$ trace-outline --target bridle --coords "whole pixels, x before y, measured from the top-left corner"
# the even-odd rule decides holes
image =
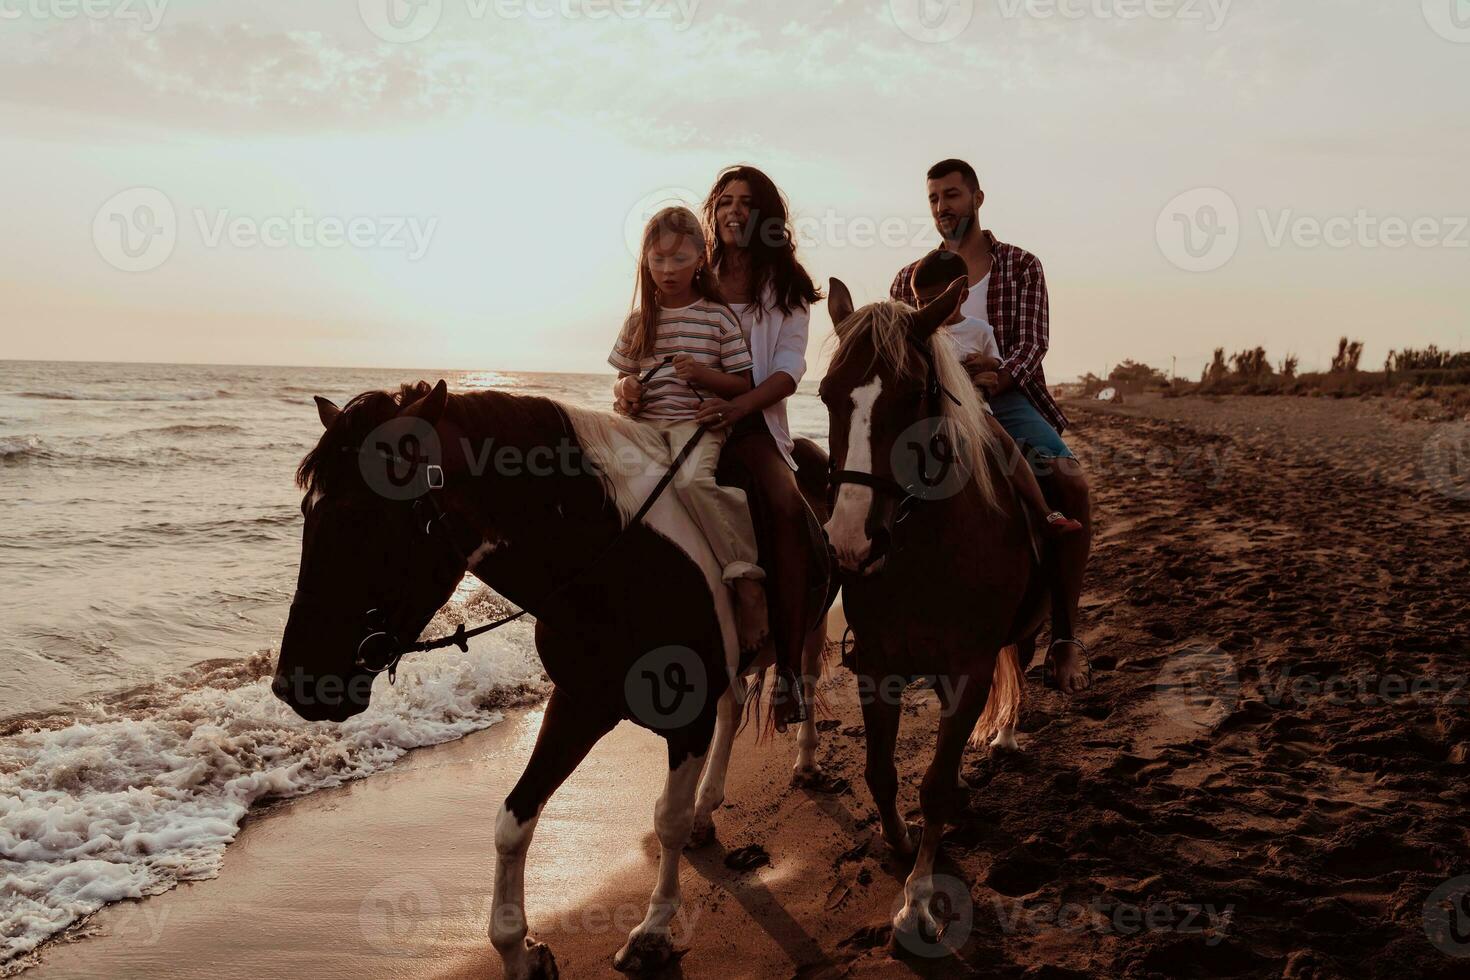
[[[451,634],[426,641],[404,643],[393,631],[387,612],[375,606],[364,613],[364,634],[357,647],[354,666],[373,676],[387,672],[390,684],[395,683],[397,667],[404,656],[453,646],[468,654],[468,640],[496,630],[529,614],[528,607],[468,630],[462,622]],[[382,452],[385,459],[418,467],[422,463],[425,483],[423,491],[413,500],[413,519],[427,538],[442,541],[465,568],[471,571],[470,559],[480,537],[460,533],[452,514],[438,499],[447,486],[443,466]],[[708,428],[702,424],[676,455],[669,468],[633,516],[594,559],[548,591],[536,605],[543,606],[596,568],[620,545],[630,531],[639,526],[676,475]],[[291,606],[323,605],[311,592],[298,588]],[[671,356],[642,376],[641,382],[646,385],[655,372],[672,362]],[[341,447],[343,453],[361,454],[361,447]],[[458,541],[471,541],[475,541],[467,550]]]
[[[866,472],[835,468],[835,462],[829,472],[829,492],[835,497],[841,485],[849,484],[867,487],[874,491],[874,502],[870,508],[868,521],[872,548],[858,571],[863,572],[891,553],[896,553],[899,549],[891,547],[892,530],[904,522],[918,503],[930,498],[929,489],[945,481],[956,461],[951,439],[941,426],[937,426],[928,443],[929,456],[939,462],[939,472],[931,477],[922,461],[913,480],[904,485],[895,479]],[[962,401],[941,384],[933,352],[928,346],[909,337],[909,343],[925,362],[927,370],[924,399],[927,418],[940,419],[943,413],[943,399],[947,398],[957,406],[962,406]],[[872,514],[880,495],[897,500],[892,528],[887,527]]]

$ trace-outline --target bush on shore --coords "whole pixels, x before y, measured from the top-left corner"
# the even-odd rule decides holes
[[[1218,348],[1198,383],[1178,380],[1166,386],[1165,397],[1188,395],[1284,395],[1337,398],[1360,397],[1394,397],[1426,403],[1432,414],[1447,414],[1458,417],[1470,412],[1470,352],[1451,353],[1431,347],[1390,352],[1382,371],[1359,370],[1363,344],[1343,337],[1328,372],[1298,373],[1298,357],[1289,353],[1275,370],[1262,347],[1241,351],[1227,358],[1223,348]]]

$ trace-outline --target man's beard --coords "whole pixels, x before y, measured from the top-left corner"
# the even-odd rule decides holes
[[[955,217],[953,229],[947,233],[940,226],[938,230],[947,244],[956,245],[962,242],[970,230],[975,224],[978,218],[978,213],[971,213]]]

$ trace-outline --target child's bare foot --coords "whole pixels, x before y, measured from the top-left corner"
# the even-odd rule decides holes
[[[765,590],[761,582],[755,579],[743,578],[735,580],[732,584],[735,592],[738,635],[742,656],[754,655],[767,642],[769,634],[768,613]]]
[[[1082,529],[1083,525],[1079,522],[1069,518],[1059,511],[1053,511],[1045,516],[1048,533],[1057,536],[1076,532]]]

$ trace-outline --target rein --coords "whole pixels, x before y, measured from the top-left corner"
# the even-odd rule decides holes
[[[359,644],[355,664],[372,675],[387,672],[390,684],[395,683],[397,666],[403,657],[411,653],[454,647],[468,654],[468,639],[494,631],[527,615],[530,609],[526,608],[468,630],[462,622],[451,635],[405,645],[390,631],[383,612],[375,607],[366,613],[367,634]],[[609,557],[630,531],[639,526],[664,492],[708,428],[701,424],[672,461],[671,465],[634,515],[595,558],[543,596],[537,605],[543,605],[573,585]],[[432,538],[441,527],[447,543],[468,566],[468,557],[454,541],[449,526],[449,516],[433,493],[445,488],[445,476],[441,465],[426,464],[427,491],[414,502],[414,509],[424,521],[424,533]],[[645,385],[658,371],[673,361],[670,355],[642,376],[639,383]],[[691,385],[691,390],[702,404],[704,397]]]

